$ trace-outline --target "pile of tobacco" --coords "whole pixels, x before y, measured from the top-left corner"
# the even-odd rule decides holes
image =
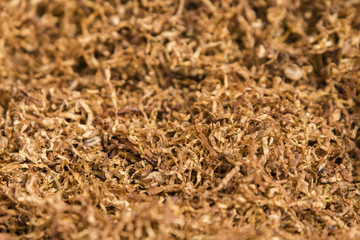
[[[300,239],[360,239],[360,0],[352,0],[63,0],[2,0],[0,4],[0,239],[130,239],[255,239],[259,240]]]

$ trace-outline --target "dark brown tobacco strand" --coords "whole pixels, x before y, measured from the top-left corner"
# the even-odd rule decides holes
[[[322,0],[316,1],[284,0],[220,0],[144,0],[134,1],[42,0],[36,1],[10,0],[0,2],[0,239],[274,239],[360,239],[360,30],[360,2],[355,0]]]

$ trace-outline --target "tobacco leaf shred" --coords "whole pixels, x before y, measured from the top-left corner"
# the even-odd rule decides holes
[[[326,239],[360,239],[360,2],[356,0],[245,0],[241,1],[179,0],[113,0],[109,1],[95,0],[10,0],[0,2],[0,239]]]

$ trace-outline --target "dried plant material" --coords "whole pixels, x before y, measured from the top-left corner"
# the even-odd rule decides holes
[[[95,136],[95,137],[87,139],[84,141],[84,145],[87,146],[92,146],[97,144],[101,142],[101,138],[97,136]]]
[[[0,1],[0,239],[276,239],[360,239],[360,17],[359,1],[231,0],[128,1],[124,0],[99,1],[76,0]]]
[[[6,137],[0,136],[0,149],[3,150],[8,146],[8,139]]]
[[[300,80],[303,76],[303,71],[297,65],[293,64],[288,64],[290,65],[285,66],[284,73],[286,77],[290,79],[295,81]]]

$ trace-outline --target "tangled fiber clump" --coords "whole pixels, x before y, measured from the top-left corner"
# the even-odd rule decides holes
[[[0,2],[0,239],[301,239],[360,239],[360,129],[360,1],[322,0],[316,1],[284,0],[246,0],[240,1],[180,0],[96,1],[80,0],[11,0]]]

